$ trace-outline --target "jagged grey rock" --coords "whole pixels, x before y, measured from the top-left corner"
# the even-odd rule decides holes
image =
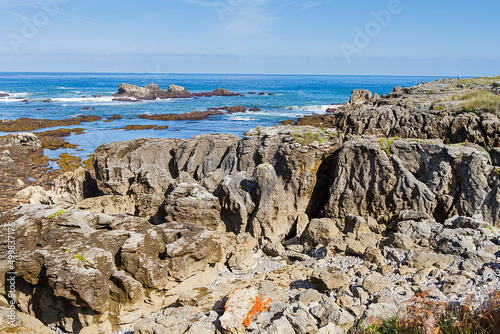
[[[165,221],[170,222],[175,221],[186,222],[190,222],[207,228],[213,230],[225,231],[226,229],[220,218],[220,213],[221,209],[218,198],[211,194],[203,187],[195,183],[191,184],[181,183],[166,197],[164,211],[166,214]]]

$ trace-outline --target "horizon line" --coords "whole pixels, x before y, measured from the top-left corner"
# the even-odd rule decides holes
[[[0,70],[0,74],[10,74],[14,73],[33,74],[109,74],[129,74],[152,75],[203,75],[247,75],[270,76],[338,76],[379,77],[428,77],[453,78],[457,76],[441,75],[417,75],[413,74],[411,75],[399,74],[395,75],[387,74],[305,74],[285,73],[287,74],[279,73],[217,73],[209,72],[211,73],[189,72],[156,72],[152,73],[148,72],[102,72],[70,71],[8,71]],[[479,76],[461,75],[461,78],[474,78]]]

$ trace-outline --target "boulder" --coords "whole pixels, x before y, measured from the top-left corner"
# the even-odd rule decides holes
[[[166,308],[154,317],[143,319],[134,326],[134,333],[141,334],[169,333],[176,334],[181,334],[188,333],[193,334],[198,333],[202,334],[215,333],[215,326],[213,323],[216,318],[216,312],[210,312],[206,314],[202,312],[197,308],[192,306],[185,306],[177,308],[173,307]]]
[[[391,283],[390,279],[378,273],[374,273],[365,278],[362,285],[363,289],[367,291],[368,293],[373,294],[378,292],[386,288],[390,287],[392,283]]]
[[[248,287],[235,290],[226,300],[224,313],[219,319],[222,329],[227,333],[242,333],[246,332],[246,328],[252,323],[254,317],[265,311],[270,307],[272,300],[270,297],[264,295],[260,295],[255,287]]]
[[[351,95],[349,103],[352,105],[361,104],[366,102],[372,99],[372,94],[369,90],[361,89],[356,89],[351,92]]]
[[[285,311],[285,316],[288,321],[291,325],[295,331],[295,333],[305,334],[308,333],[314,333],[318,329],[317,324],[317,320],[313,315],[309,313],[307,306],[300,302],[299,303],[293,304]]]
[[[384,321],[389,320],[397,315],[398,309],[395,305],[391,304],[379,303],[371,304],[368,308],[363,315],[363,319],[361,322],[361,326],[366,328],[371,325],[377,325]]]
[[[340,269],[329,268],[327,269],[315,269],[310,279],[312,284],[313,284],[323,291],[331,291],[346,287],[350,285],[350,280],[348,276]]]
[[[409,250],[415,246],[415,245],[412,239],[408,235],[400,233],[395,233],[390,236],[386,242],[387,242],[387,244],[393,247],[404,250]]]
[[[345,224],[344,233],[353,233],[354,235],[358,237],[363,234],[367,233],[371,233],[370,228],[367,222],[363,217],[359,217],[354,215],[347,215],[345,218]]]
[[[13,310],[15,314],[15,320],[11,322],[9,317],[12,316],[11,309],[2,307],[0,307],[0,316],[5,320],[0,323],[0,331],[3,333],[35,334],[53,334],[54,332],[43,324],[42,322],[33,316],[32,316]]]
[[[95,197],[100,195],[96,180],[92,178],[89,171],[83,168],[79,168],[73,172],[67,172],[61,175],[54,180],[54,185],[50,191],[46,191],[40,187],[28,187],[20,191],[16,195],[16,199],[24,201],[28,201],[32,204],[39,204],[56,205],[63,208],[68,208],[72,207],[84,199]]]
[[[340,232],[335,223],[335,222],[330,219],[326,218],[320,219],[311,219],[308,225],[303,234],[304,241],[313,247],[320,244],[323,245],[327,245],[331,241],[338,237]]]
[[[266,334],[295,334],[296,332],[288,320],[284,317],[280,317],[272,322],[271,325],[265,328],[261,331],[261,333]]]
[[[197,184],[180,183],[167,197],[165,201],[164,211],[166,215],[164,221],[171,222],[176,221],[193,223],[204,227],[213,230],[225,231],[226,230],[220,218],[220,213],[221,209],[218,198],[211,194],[204,188]]]
[[[228,259],[228,265],[231,271],[238,273],[245,273],[249,271],[254,268],[256,264],[253,258],[254,251],[257,247],[257,240],[247,233],[241,233],[236,236],[236,243],[235,248]]]

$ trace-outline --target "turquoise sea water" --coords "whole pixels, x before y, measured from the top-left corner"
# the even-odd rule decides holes
[[[71,136],[67,140],[84,151],[70,151],[82,158],[91,153],[100,145],[106,142],[144,137],[187,138],[204,133],[229,133],[239,136],[250,129],[259,126],[269,126],[277,124],[283,120],[314,113],[323,113],[333,103],[343,103],[349,100],[352,89],[363,88],[380,94],[389,93],[397,84],[405,87],[412,86],[424,81],[431,81],[441,77],[369,76],[316,76],[294,75],[233,75],[211,74],[113,74],[91,73],[0,73],[0,92],[9,93],[10,97],[0,98],[0,119],[16,119],[21,117],[55,119],[69,118],[78,115],[98,115],[104,119],[117,114],[121,115],[123,119],[110,122],[99,121],[75,126],[85,128],[85,134]],[[129,83],[143,86],[153,82],[165,89],[171,84],[181,85],[193,93],[223,88],[246,95],[242,97],[203,97],[199,99],[175,99],[134,103],[112,101],[111,95],[117,92],[119,83]],[[209,119],[195,122],[179,121],[155,121],[139,119],[139,114],[182,113],[195,110],[203,111],[210,107],[234,106],[242,105],[248,108],[257,107],[262,111],[213,116]],[[134,131],[112,130],[112,129],[133,124],[144,125],[148,124],[169,125],[167,130],[144,130]],[[47,151],[46,155],[52,158],[67,150]],[[249,95],[248,92],[259,92],[274,93],[274,96]],[[104,96],[99,98],[91,97],[99,94]],[[82,110],[87,106],[92,110]],[[21,102],[26,98],[30,102]],[[51,103],[43,103],[49,99]]]

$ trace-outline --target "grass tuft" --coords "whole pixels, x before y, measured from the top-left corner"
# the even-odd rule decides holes
[[[293,133],[291,136],[293,140],[301,144],[302,145],[308,145],[317,140],[320,144],[324,142],[324,138],[321,138],[321,133],[313,133],[309,131],[303,134]]]
[[[469,113],[471,112],[479,114],[486,112],[492,113],[498,116],[500,115],[500,96],[496,95],[489,91],[481,90],[474,90],[467,93],[453,96],[450,100],[457,101],[463,101],[451,107],[451,111],[458,112],[464,112]]]
[[[491,293],[487,300],[476,310],[472,310],[472,296],[465,302],[459,305],[451,303],[438,302],[427,298],[428,291],[424,291],[415,295],[415,296],[403,304],[399,311],[398,316],[379,324],[375,324],[365,328],[357,327],[350,331],[353,334],[390,334],[394,333],[409,334],[496,334],[500,334],[500,290]]]

